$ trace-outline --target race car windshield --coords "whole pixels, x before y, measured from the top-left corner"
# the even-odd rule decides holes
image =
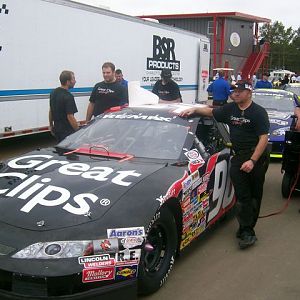
[[[178,124],[160,121],[115,119],[99,119],[91,124],[69,136],[56,146],[59,148],[73,150],[85,147],[99,147],[107,149],[109,157],[109,152],[123,153],[127,153],[136,157],[164,159],[179,159],[189,128]]]
[[[294,108],[294,101],[293,97],[289,95],[285,95],[268,93],[253,93],[252,98],[254,102],[262,106],[267,109],[280,111],[289,112],[293,112]]]

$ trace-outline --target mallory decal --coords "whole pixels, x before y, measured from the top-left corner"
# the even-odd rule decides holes
[[[82,274],[82,282],[85,283],[92,282],[109,280],[113,280],[114,279],[115,271],[114,267],[108,267],[104,268],[86,269],[83,269]]]

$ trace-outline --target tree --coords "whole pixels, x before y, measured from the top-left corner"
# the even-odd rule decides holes
[[[273,24],[264,24],[260,29],[260,35],[264,37],[270,44],[270,48],[269,65],[270,69],[289,69],[296,72],[300,71],[300,63],[299,59],[300,55],[300,28],[296,31],[289,27],[286,29],[282,23],[276,20]]]

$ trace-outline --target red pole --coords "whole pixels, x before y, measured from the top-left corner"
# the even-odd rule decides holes
[[[217,20],[216,15],[214,15],[213,20],[213,28],[214,32],[213,39],[213,64],[214,68],[216,68],[217,60],[216,52],[217,48]]]

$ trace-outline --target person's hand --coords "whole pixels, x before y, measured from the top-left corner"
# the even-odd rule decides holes
[[[195,114],[196,110],[196,108],[192,108],[194,107],[190,108],[189,108],[183,111],[178,114],[180,117],[188,117],[194,114]]]
[[[242,165],[240,169],[242,171],[247,172],[245,173],[250,173],[254,167],[254,162],[251,160],[247,160],[249,161],[245,161]]]

